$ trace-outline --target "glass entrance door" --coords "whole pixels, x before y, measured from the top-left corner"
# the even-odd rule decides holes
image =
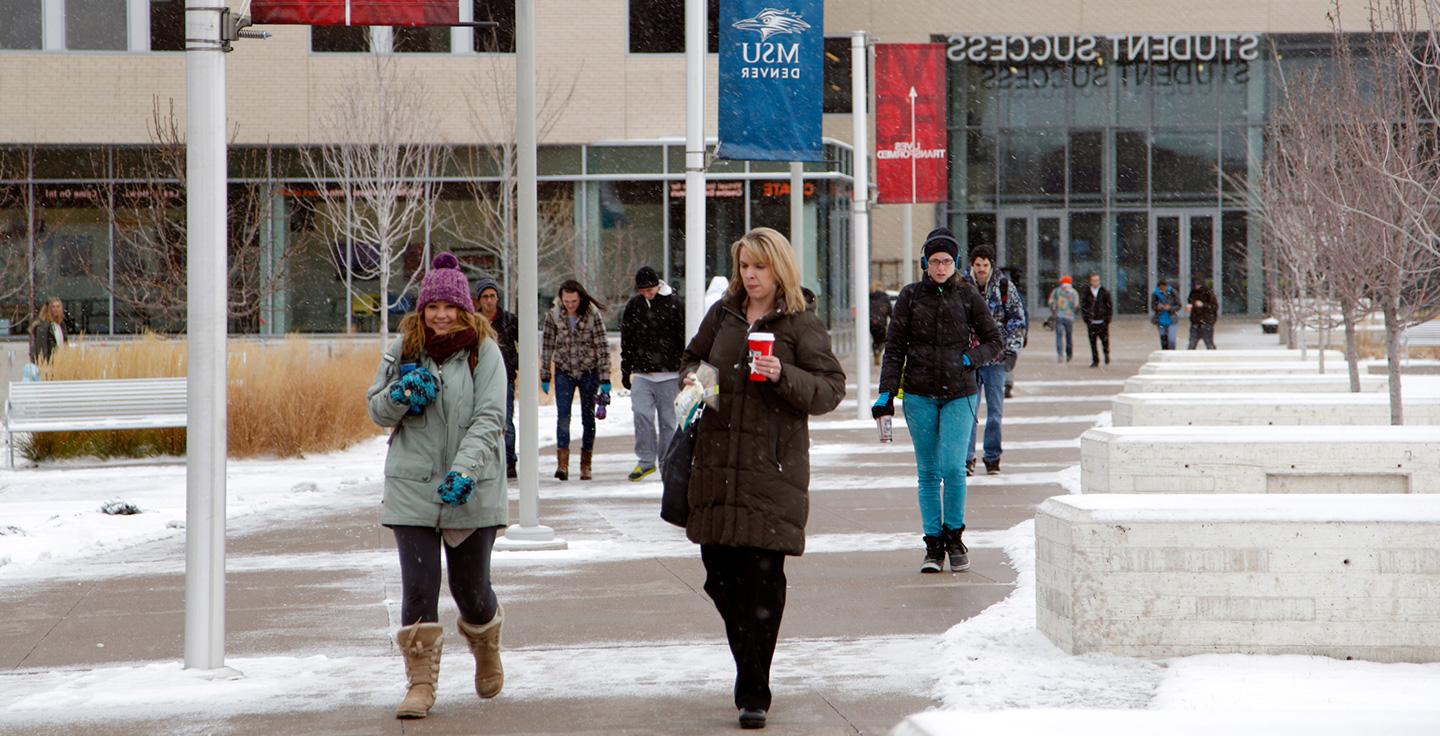
[[[1003,238],[999,265],[1006,270],[1023,297],[1028,315],[1033,315],[1045,302],[1050,290],[1057,285],[1060,276],[1069,273],[1069,250],[1066,246],[1066,219],[1060,215],[1034,212],[1019,212],[1002,215]]]
[[[1181,299],[1185,299],[1192,284],[1210,279],[1218,294],[1220,267],[1218,250],[1214,246],[1218,236],[1217,229],[1219,219],[1215,212],[1175,211],[1154,211],[1151,217],[1151,244],[1148,294],[1152,293],[1161,277],[1173,285]]]

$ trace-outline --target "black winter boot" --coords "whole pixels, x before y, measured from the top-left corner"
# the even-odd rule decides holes
[[[921,573],[938,573],[943,571],[945,559],[945,545],[943,536],[933,536],[925,535],[923,539],[926,547],[926,553],[921,569]]]
[[[966,526],[962,524],[959,529],[953,529],[949,527],[944,527],[942,533],[952,572],[963,572],[970,568],[968,557],[968,549],[962,541],[962,534]]]

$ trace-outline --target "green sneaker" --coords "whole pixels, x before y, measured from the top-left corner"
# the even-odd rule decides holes
[[[648,466],[639,465],[637,464],[628,476],[630,481],[639,481],[648,476],[656,471],[656,467],[652,465]]]

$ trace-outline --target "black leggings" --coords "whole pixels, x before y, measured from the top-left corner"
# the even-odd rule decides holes
[[[728,640],[737,671],[733,700],[737,708],[768,709],[771,703],[769,675],[786,599],[786,582],[783,553],[765,549],[701,544],[701,556],[707,575],[704,587],[724,621]]]
[[[496,527],[476,529],[458,548],[444,545],[440,532],[434,528],[413,526],[393,526],[400,561],[403,593],[401,619],[402,626],[439,622],[438,607],[441,579],[440,548],[444,546],[447,565],[450,591],[464,621],[477,626],[490,622],[499,608],[490,580],[491,554],[497,531]]]

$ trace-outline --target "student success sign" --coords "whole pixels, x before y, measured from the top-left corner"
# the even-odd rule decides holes
[[[815,161],[822,160],[823,0],[728,0],[720,4],[719,39],[719,156],[728,159],[787,161]]]

